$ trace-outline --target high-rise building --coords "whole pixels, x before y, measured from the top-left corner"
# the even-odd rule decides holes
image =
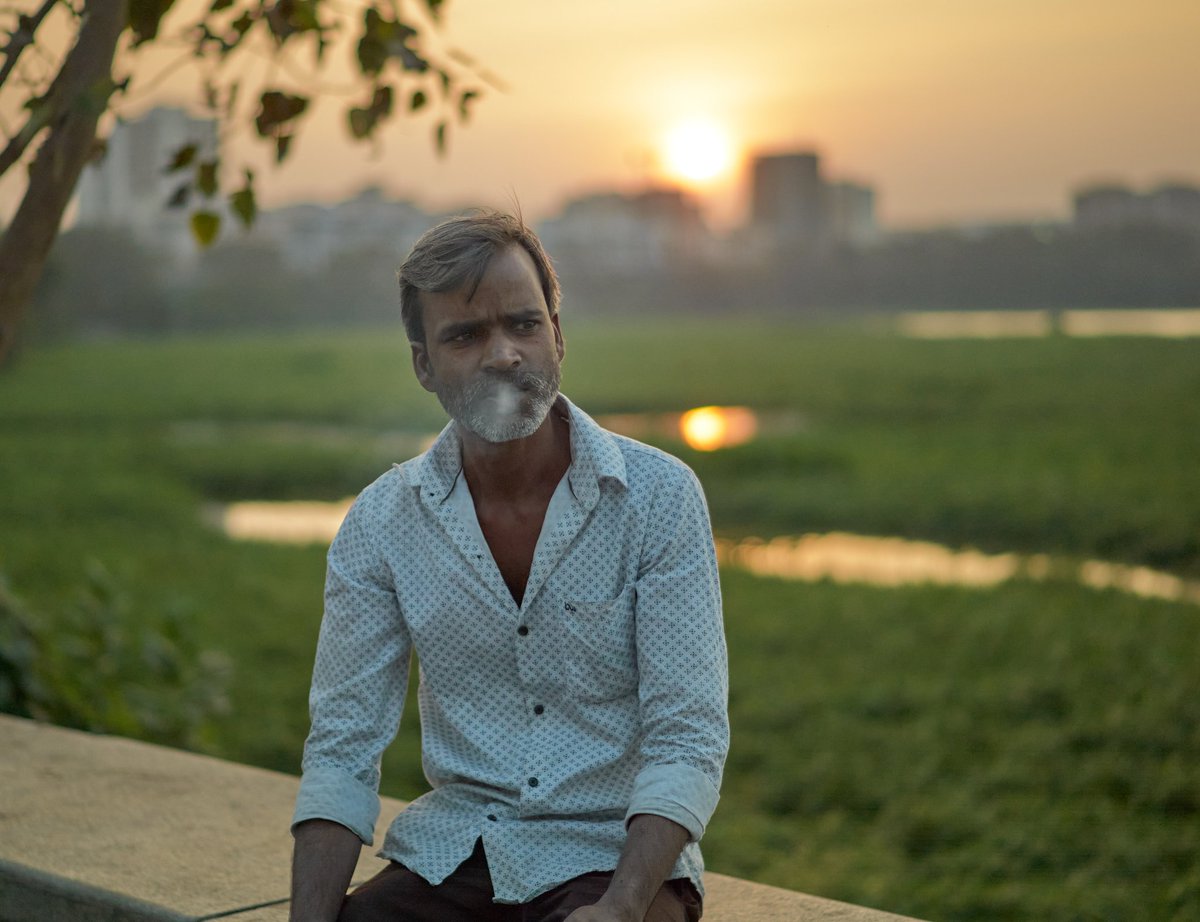
[[[875,192],[871,186],[845,181],[827,181],[822,174],[819,154],[809,151],[755,156],[751,166],[751,198],[749,238],[753,247],[770,258],[798,248],[809,248],[833,243],[866,244],[878,235],[875,220]]]
[[[101,160],[85,169],[80,181],[77,223],[82,226],[119,227],[132,231],[136,237],[167,247],[175,256],[186,259],[196,251],[188,226],[189,208],[169,209],[168,204],[174,192],[186,178],[184,174],[168,173],[166,168],[177,151],[189,144],[196,144],[195,163],[216,158],[219,152],[217,125],[214,120],[195,118],[178,108],[154,108],[137,120],[117,124],[108,140],[106,153]],[[221,202],[213,202],[213,208],[222,208]]]
[[[1157,223],[1177,227],[1185,227],[1200,231],[1200,187],[1178,182],[1164,184],[1148,192],[1146,196],[1150,214]]]
[[[869,243],[879,235],[875,219],[875,193],[872,187],[851,182],[841,181],[827,184],[826,208],[830,235],[836,242],[863,245]]]
[[[409,201],[393,199],[379,186],[367,186],[353,197],[336,204],[298,203],[260,212],[251,233],[252,238],[277,248],[285,265],[298,271],[309,272],[319,271],[339,255],[375,249],[391,252],[396,266],[430,223],[433,217]]]
[[[1127,186],[1114,184],[1092,186],[1078,190],[1073,196],[1074,222],[1077,226],[1094,228],[1115,227],[1142,222],[1145,217],[1145,208],[1141,197]]]
[[[826,238],[829,231],[825,185],[821,176],[819,156],[811,151],[757,156],[751,164],[751,223],[756,232],[770,237],[780,244],[819,242]]]
[[[680,267],[704,261],[710,256],[712,241],[696,201],[676,188],[652,188],[631,194],[605,192],[584,196],[567,202],[559,216],[540,225],[539,232],[548,249],[562,262],[622,276],[658,271],[670,267]]]
[[[1149,225],[1200,230],[1200,187],[1179,182],[1161,185],[1146,192],[1138,192],[1124,185],[1094,185],[1078,189],[1073,196],[1075,225],[1084,228],[1114,228],[1133,225]]]

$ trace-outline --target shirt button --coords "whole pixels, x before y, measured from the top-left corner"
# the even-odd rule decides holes
[[[497,822],[497,816],[494,814],[488,814],[486,818],[489,821],[493,822]]]
[[[536,788],[539,784],[538,778],[534,777],[530,777],[527,782],[529,787]]]
[[[535,715],[539,715],[543,714],[545,709],[543,705],[539,704],[534,706],[533,711]]]
[[[527,636],[529,632],[529,628],[525,625],[518,626],[517,632],[521,637]]]

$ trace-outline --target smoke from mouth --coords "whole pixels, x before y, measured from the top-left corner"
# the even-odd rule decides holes
[[[540,427],[558,394],[559,378],[558,369],[554,367],[546,372],[520,370],[490,373],[477,377],[460,390],[437,394],[447,412],[461,424],[487,441],[502,442],[529,436]]]

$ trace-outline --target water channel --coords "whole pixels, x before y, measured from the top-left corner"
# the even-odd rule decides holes
[[[1187,581],[1175,575],[1145,567],[1094,560],[1079,562],[1042,555],[988,554],[970,548],[957,550],[934,543],[836,532],[771,538],[717,539],[717,552],[721,565],[738,568],[757,575],[809,582],[827,580],[837,583],[895,587],[927,584],[987,588],[1014,580],[1066,579],[1099,590],[1112,589],[1142,597],[1186,602],[1200,606],[1200,581]],[[336,502],[245,502],[228,505],[219,510],[219,522],[225,533],[233,539],[302,544],[329,544],[353,500]]]
[[[1137,336],[1163,338],[1183,338],[1200,337],[1200,309],[1108,309],[1048,311],[1036,310],[922,311],[900,313],[895,320],[895,330],[906,337],[922,339],[1034,338],[1060,334],[1073,337]]]
[[[770,538],[716,539],[720,564],[764,576],[812,582],[824,580],[889,587],[926,584],[986,588],[1012,580],[1069,580],[1098,590],[1112,589],[1143,597],[1200,604],[1200,583],[1149,568],[1095,560],[1077,561],[1040,554],[987,554],[974,549],[955,549],[929,542],[835,532]],[[661,434],[685,440],[693,449],[710,451],[742,444],[760,435],[801,431],[805,419],[796,413],[758,413],[747,408],[707,406],[680,413],[638,414],[602,416],[597,420],[607,428],[635,438]],[[329,544],[353,501],[350,497],[340,501],[240,502],[210,510],[210,516],[232,539],[303,544]],[[420,451],[432,443],[433,435],[406,439],[420,444]]]

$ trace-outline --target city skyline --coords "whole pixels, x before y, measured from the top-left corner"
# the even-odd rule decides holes
[[[337,201],[372,183],[436,209],[474,204],[509,205],[515,200],[535,220],[550,217],[562,202],[595,191],[677,182],[704,199],[705,211],[724,227],[744,222],[748,208],[746,174],[752,154],[809,150],[819,153],[829,174],[878,189],[877,214],[883,227],[1069,216],[1073,189],[1110,180],[1141,188],[1173,180],[1195,183],[1200,172],[1200,109],[1194,97],[1200,66],[1191,48],[1200,24],[1200,6],[1181,0],[1162,0],[1136,8],[1114,2],[1010,2],[1002,12],[940,0],[918,0],[901,8],[878,0],[839,4],[751,0],[736,7],[709,1],[689,2],[536,5],[528,0],[456,0],[446,6],[445,36],[501,79],[504,90],[487,90],[473,106],[470,124],[451,129],[448,155],[440,161],[433,152],[431,119],[399,118],[382,133],[375,151],[350,143],[342,123],[342,98],[323,98],[307,116],[290,161],[276,170],[267,151],[241,131],[225,145],[231,166],[245,160],[257,170],[260,203],[267,208],[298,200]],[[157,83],[145,77],[158,69],[147,61],[121,110],[131,118],[157,104],[195,106],[197,82],[181,72]],[[668,145],[683,134],[724,164],[710,180],[688,179]]]

